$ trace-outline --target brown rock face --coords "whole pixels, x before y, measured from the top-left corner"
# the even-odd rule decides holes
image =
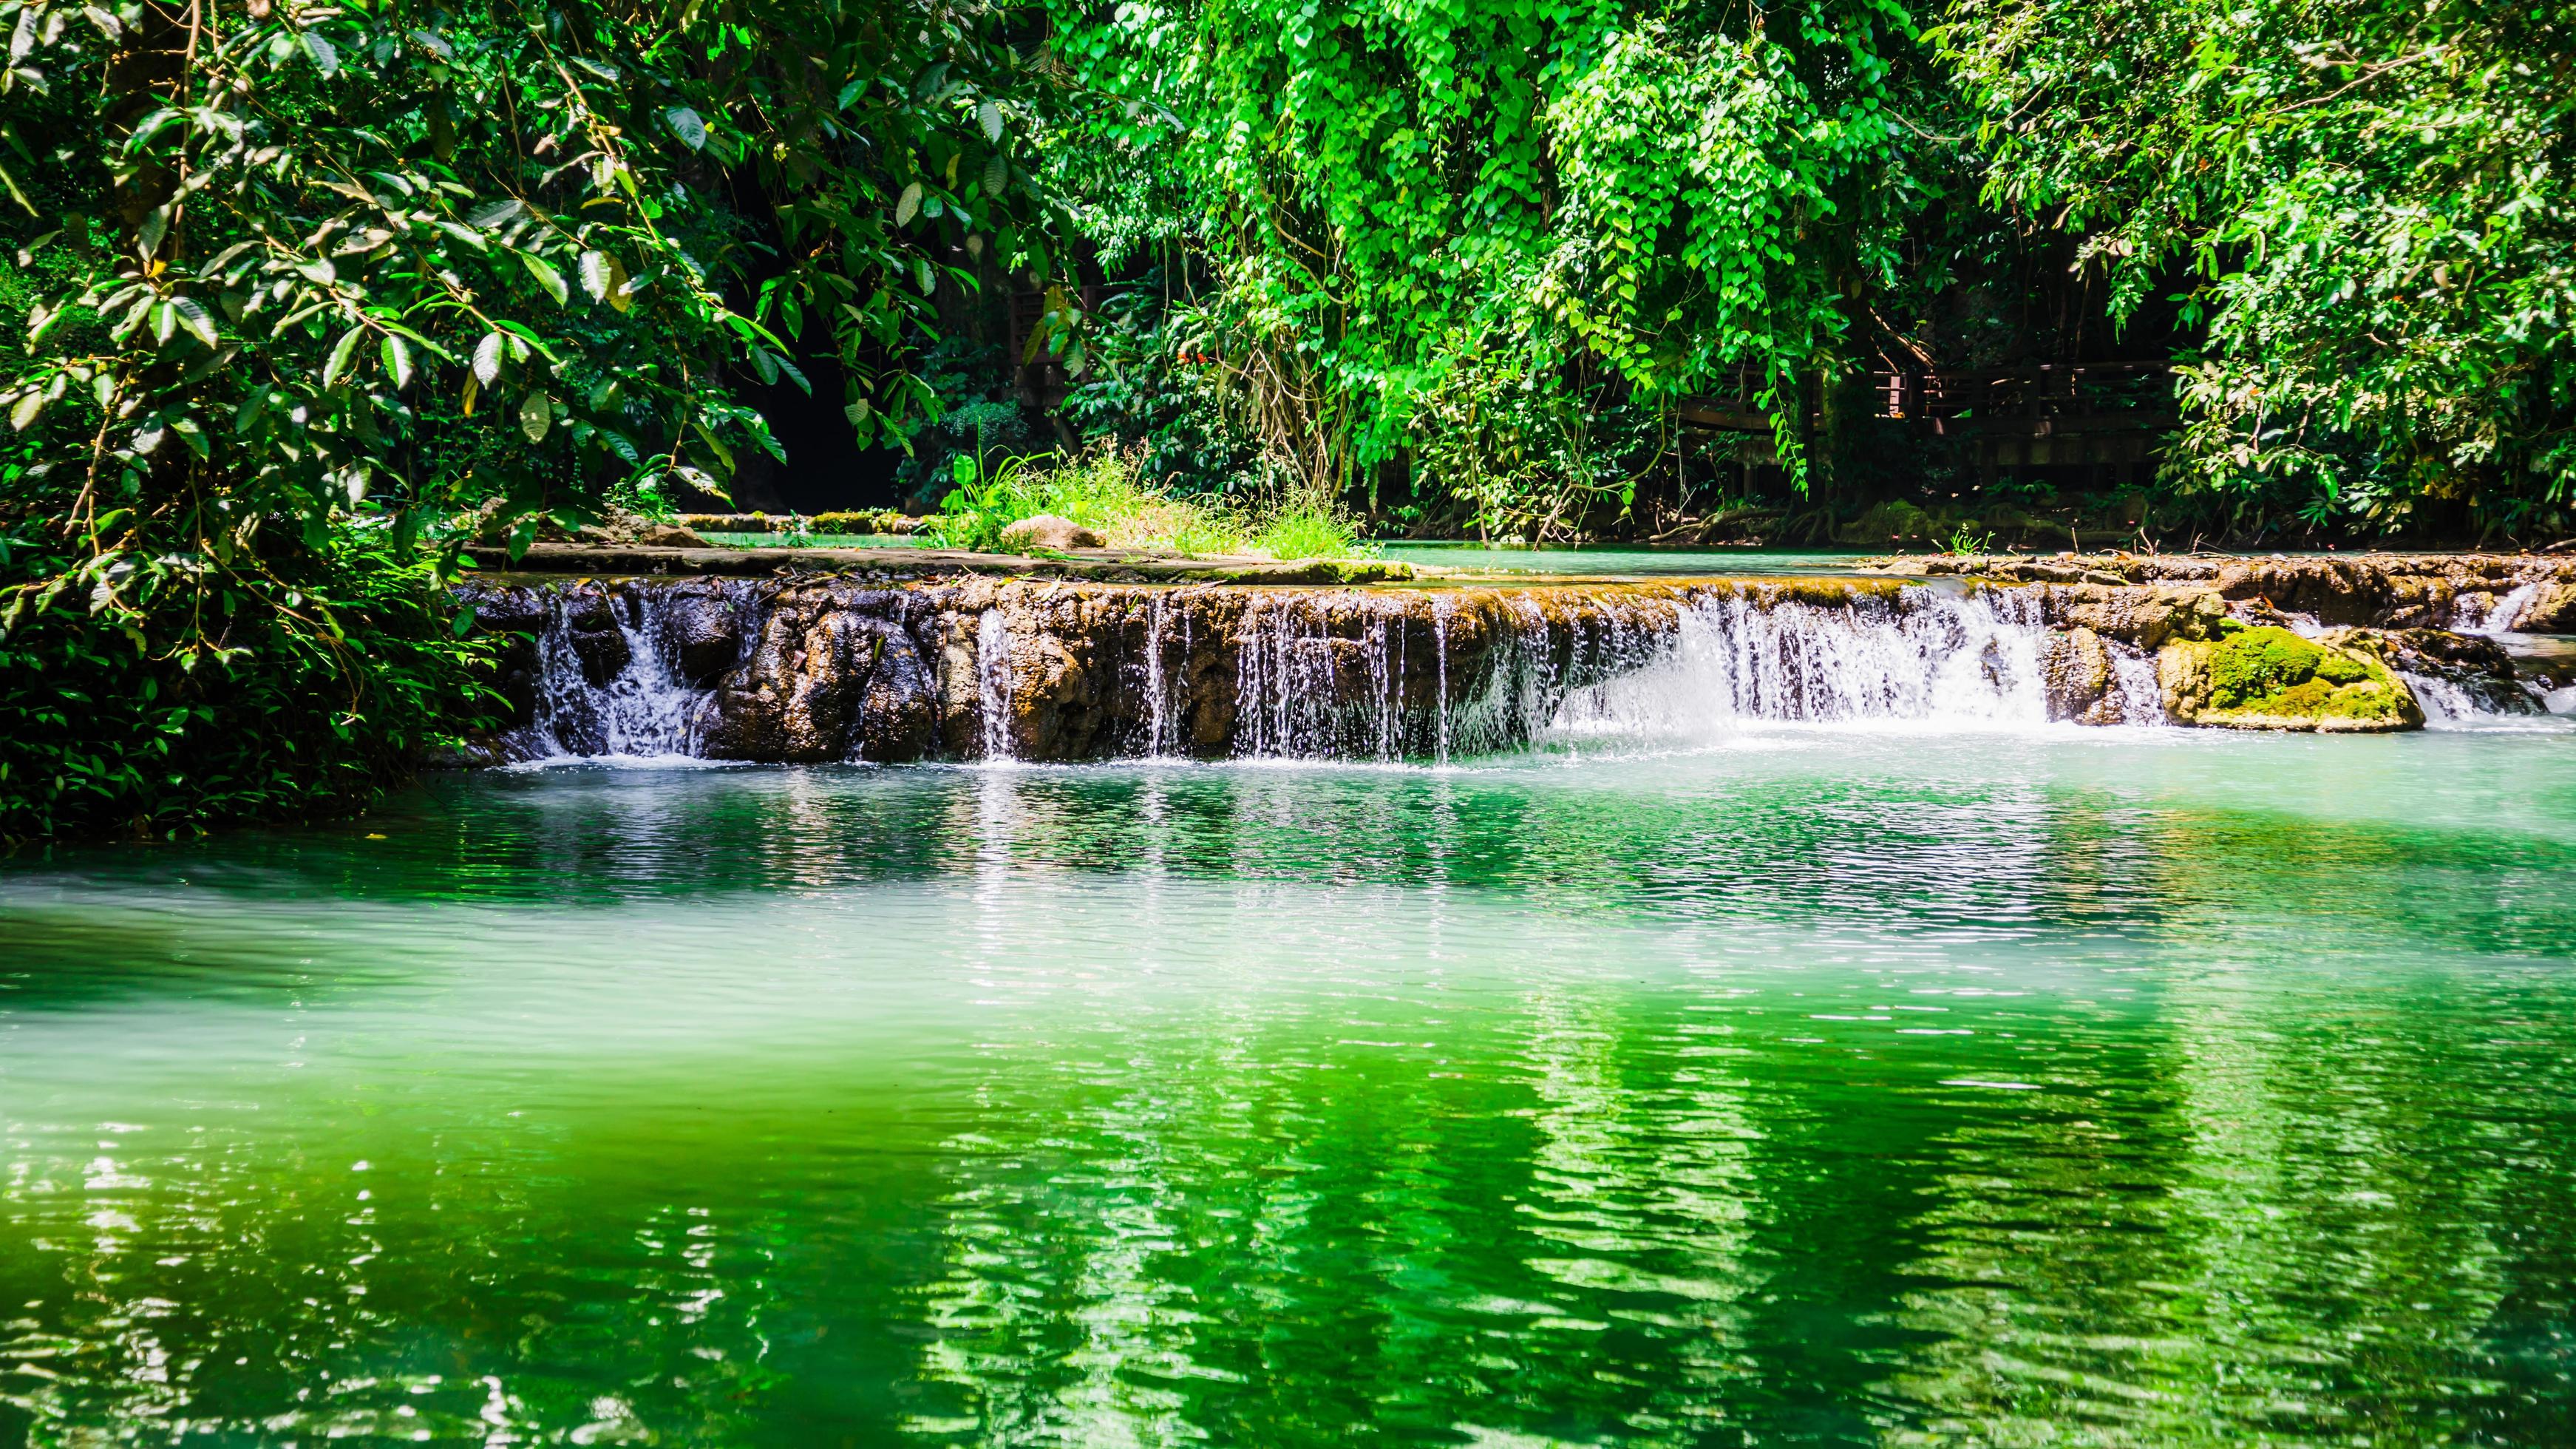
[[[2548,634],[2576,634],[2576,579],[2566,582],[2544,584],[2507,625],[2518,632]]]
[[[1026,552],[1036,550],[1065,551],[1070,549],[1103,547],[1106,541],[1097,533],[1060,516],[1049,514],[1041,514],[1011,523],[1001,534],[1001,543],[1006,552]]]
[[[708,758],[819,764],[848,757],[854,718],[880,650],[878,632],[853,613],[814,606],[815,600],[781,600],[769,615],[747,662],[710,697],[699,720],[701,750]]]
[[[2133,568],[2137,581],[2074,580],[1919,587],[1884,578],[1411,588],[1133,583],[971,576],[888,586],[841,575],[576,581],[545,589],[482,583],[469,588],[480,628],[501,633],[512,728],[498,754],[678,751],[743,761],[1084,760],[1118,756],[1416,758],[1513,748],[1542,727],[1683,728],[1722,718],[1853,719],[1919,701],[1960,650],[1977,654],[2000,710],[2031,711],[2034,684],[2049,719],[2113,725],[2153,714],[2140,653],[2158,654],[2176,720],[2245,726],[2257,715],[2309,729],[2402,728],[2415,721],[2408,680],[2438,680],[2489,712],[2525,708],[2513,664],[2492,641],[2421,627],[2300,643],[2276,593],[2338,613],[2454,611],[2462,594],[2522,586],[2535,608],[2552,598],[2516,565],[2479,573],[2370,576],[2350,560],[2280,572],[2187,559]],[[2306,674],[2247,691],[2226,678],[2249,632],[2308,662]],[[1580,691],[1667,663],[1636,690]]]
[[[2363,652],[2408,675],[2436,681],[2458,691],[2477,711],[2490,714],[2525,715],[2543,713],[2541,702],[2522,683],[2514,660],[2501,644],[2492,638],[2437,629],[2376,630],[2348,629],[2331,632],[2325,639],[2337,646]]]
[[[742,649],[742,630],[735,599],[729,592],[711,583],[697,582],[672,586],[663,592],[663,633],[680,675],[696,686],[709,687],[733,668]]]
[[[2109,652],[2099,636],[2091,629],[2080,626],[2066,633],[2053,635],[2042,654],[2041,666],[2050,720],[2112,725],[2121,721],[2113,696],[2114,677]]]

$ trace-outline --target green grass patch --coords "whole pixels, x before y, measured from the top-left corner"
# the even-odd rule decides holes
[[[1182,494],[1141,476],[1134,456],[1104,446],[1076,456],[1034,455],[1010,458],[988,469],[978,460],[960,458],[958,485],[911,538],[921,546],[1003,552],[1003,533],[1020,520],[1052,513],[1100,535],[1108,547],[1192,556],[1238,555],[1288,559],[1322,559],[1371,556],[1375,549],[1360,542],[1352,522],[1329,509],[1295,505],[1245,506],[1229,500]]]

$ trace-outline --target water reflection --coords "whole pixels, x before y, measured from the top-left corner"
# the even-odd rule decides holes
[[[18,863],[0,882],[0,1438],[751,1443],[1493,1443],[2551,1442],[2570,1419],[2576,1074],[2576,796],[2548,780],[2550,740],[2098,751],[2081,740],[1935,745],[1801,740],[1771,751],[1454,772],[1259,769],[702,772],[447,780],[369,825]]]

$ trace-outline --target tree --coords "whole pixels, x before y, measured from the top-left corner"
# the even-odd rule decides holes
[[[119,8],[8,0],[10,68],[0,81],[8,203],[26,217],[16,288],[30,346],[0,387],[12,431],[0,491],[0,835],[119,822],[162,828],[223,815],[323,808],[365,798],[469,692],[433,591],[465,528],[501,521],[523,542],[548,512],[569,521],[681,485],[718,491],[740,448],[777,446],[726,385],[731,368],[806,384],[795,357],[820,349],[839,359],[857,435],[900,439],[923,420],[926,391],[907,369],[937,285],[973,282],[956,260],[994,253],[1006,267],[1047,268],[1050,214],[1030,185],[1029,120],[1047,92],[992,11],[876,4],[465,4],[138,3]]]
[[[2297,496],[2312,520],[2386,531],[2451,510],[2512,530],[2567,530],[2576,472],[2576,266],[2576,12],[2552,5],[2423,0],[1961,0],[1936,38],[1981,112],[1994,200],[2083,237],[2083,260],[2109,272],[2120,313],[2180,277],[2184,305],[2207,324],[2207,346],[2181,378],[2188,427],[2178,469],[2185,486]]]
[[[1052,158],[1079,192],[1091,230],[1133,245],[1180,239],[1203,255],[1217,282],[1203,339],[1281,467],[1329,495],[1402,453],[1470,499],[1479,522],[1544,533],[1634,486],[1627,466],[1677,394],[1743,390],[1775,409],[1783,453],[1799,457],[1799,385],[1838,368],[1858,294],[1894,284],[1902,223],[1930,194],[1902,108],[1919,98],[1913,21],[1898,0],[1815,0],[1770,10],[1708,3],[1571,5],[1535,0],[1466,0],[1430,9],[1365,0],[1268,6],[1225,0],[1057,8],[1056,51],[1099,98]]]

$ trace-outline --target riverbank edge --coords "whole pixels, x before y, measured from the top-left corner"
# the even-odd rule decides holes
[[[780,574],[855,575],[911,580],[963,574],[1097,582],[1244,585],[1342,585],[1410,581],[1418,576],[1411,564],[1375,559],[1276,560],[1246,556],[1191,557],[1118,550],[1078,550],[1035,556],[1001,555],[959,550],[900,548],[742,548],[537,542],[515,559],[504,546],[470,545],[465,553],[485,572],[604,577],[768,577]]]

